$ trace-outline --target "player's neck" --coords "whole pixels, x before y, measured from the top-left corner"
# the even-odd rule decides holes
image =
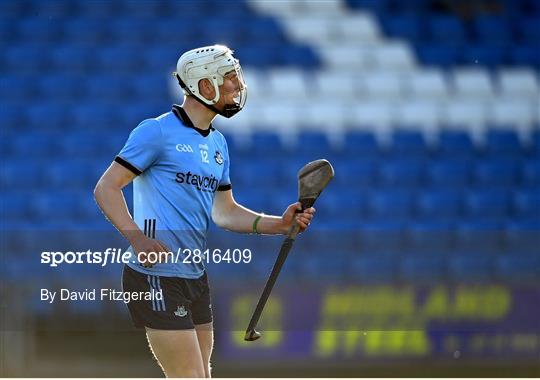
[[[199,129],[204,130],[209,129],[211,123],[217,114],[198,102],[194,99],[190,97],[186,97],[182,107],[185,111],[189,117],[194,126]]]

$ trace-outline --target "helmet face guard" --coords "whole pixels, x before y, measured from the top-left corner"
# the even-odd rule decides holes
[[[232,117],[244,107],[247,97],[247,88],[239,61],[232,56],[232,52],[229,48],[219,45],[214,45],[189,51],[183,54],[178,61],[177,66],[177,72],[174,73],[185,94],[192,96],[199,102],[218,114],[228,118]],[[224,104],[222,111],[214,106],[222,96],[219,87],[224,84],[225,77],[232,73],[235,74],[238,81],[238,94],[234,99],[234,104]],[[208,79],[214,87],[216,96],[210,101],[200,94],[198,84],[201,79]]]
[[[247,88],[241,67],[238,60],[234,59],[233,69],[228,72],[221,75],[222,80],[222,84],[224,83],[225,77],[234,71],[236,78],[238,82],[238,95],[234,97],[234,104],[225,104],[222,111],[217,113],[225,117],[229,118],[233,116],[240,111],[241,111],[245,104],[247,99]],[[219,87],[217,87],[218,101],[220,96],[219,91]],[[221,69],[219,69],[218,72],[219,73]]]

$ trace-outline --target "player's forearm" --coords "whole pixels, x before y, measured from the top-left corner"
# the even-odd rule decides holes
[[[264,215],[253,211],[239,204],[235,204],[228,210],[220,214],[218,225],[228,230],[241,233],[253,233],[253,224],[257,217],[262,216],[257,223],[257,232],[263,234],[283,234],[287,232],[283,224],[282,218],[278,216]]]
[[[105,182],[100,181],[96,186],[94,193],[95,200],[106,217],[119,231],[128,241],[132,242],[138,238],[143,234],[130,215],[128,209],[122,190]]]

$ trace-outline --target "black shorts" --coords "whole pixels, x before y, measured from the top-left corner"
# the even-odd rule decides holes
[[[125,264],[123,272],[123,292],[146,292],[161,293],[163,297],[154,296],[152,300],[131,300],[127,305],[135,327],[140,328],[148,327],[153,329],[170,330],[178,330],[193,329],[195,325],[204,324],[212,322],[212,311],[209,285],[206,272],[199,279],[190,279],[148,275],[135,271]]]

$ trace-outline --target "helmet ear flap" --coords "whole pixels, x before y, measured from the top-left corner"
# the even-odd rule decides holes
[[[178,73],[179,72],[173,72],[173,76],[175,76],[181,88],[189,95],[194,95],[188,87],[183,81]]]

